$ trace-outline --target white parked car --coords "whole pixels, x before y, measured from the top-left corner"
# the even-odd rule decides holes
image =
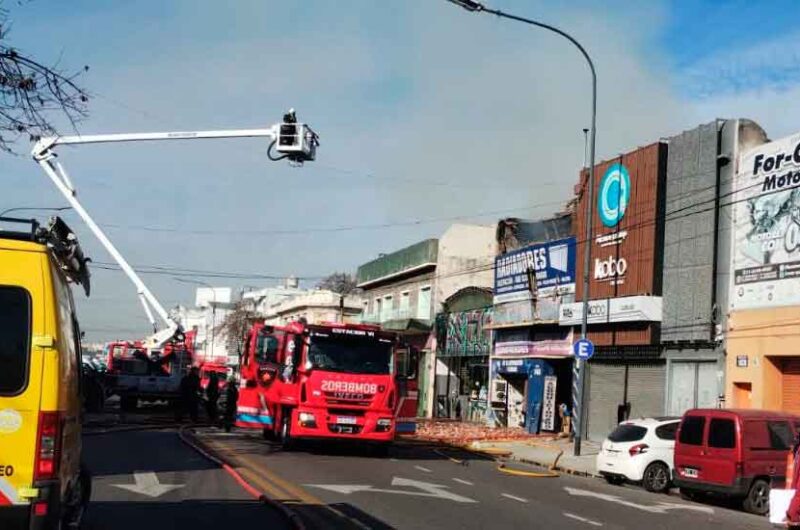
[[[597,458],[597,470],[610,484],[620,484],[626,481],[641,482],[645,489],[652,492],[666,492],[671,484],[675,437],[681,418],[667,417],[660,418],[645,418],[625,421],[619,424],[603,443]]]

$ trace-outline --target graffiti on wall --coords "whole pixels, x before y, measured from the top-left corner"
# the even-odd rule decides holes
[[[493,321],[493,311],[491,307],[479,309],[441,314],[437,317],[437,326],[438,344],[444,346],[439,353],[444,356],[488,356],[491,350],[491,325]]]

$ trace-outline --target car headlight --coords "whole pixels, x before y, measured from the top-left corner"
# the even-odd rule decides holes
[[[390,430],[392,423],[392,419],[388,418],[381,418],[377,420],[377,424],[376,431],[381,432],[385,432]]]

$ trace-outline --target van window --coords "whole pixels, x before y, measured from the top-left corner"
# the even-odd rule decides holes
[[[716,448],[721,448],[730,449],[736,447],[736,432],[734,420],[730,419],[712,418],[709,425],[708,446]]]
[[[696,445],[702,445],[703,441],[703,432],[705,424],[705,417],[699,416],[688,416],[683,419],[680,430],[679,440],[681,444]]]
[[[664,440],[674,441],[679,422],[675,421],[677,422],[668,423],[660,426],[655,429],[655,433],[658,438]]]
[[[767,422],[767,427],[770,439],[770,445],[772,449],[781,450],[787,450],[792,447],[793,439],[793,435],[789,423],[786,421],[779,421],[773,420]]]
[[[647,432],[646,428],[641,426],[628,424],[620,424],[607,438],[612,442],[634,442],[643,439]]]
[[[0,320],[0,395],[14,395],[23,391],[27,385],[30,350],[31,320],[31,302],[29,294],[25,289],[18,287],[1,286],[0,291],[0,312],[2,316]]]

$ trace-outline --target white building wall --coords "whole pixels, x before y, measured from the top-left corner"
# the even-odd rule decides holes
[[[453,224],[439,239],[438,260],[437,260],[435,292],[435,312],[441,311],[441,304],[449,297],[461,289],[470,286],[492,288],[494,280],[493,266],[497,248],[495,226],[470,225],[466,224]]]
[[[326,290],[313,290],[284,300],[270,307],[265,315],[266,322],[276,326],[304,318],[310,323],[335,322],[340,321],[340,294]],[[362,308],[360,297],[349,295],[344,298],[344,322],[359,322]]]

